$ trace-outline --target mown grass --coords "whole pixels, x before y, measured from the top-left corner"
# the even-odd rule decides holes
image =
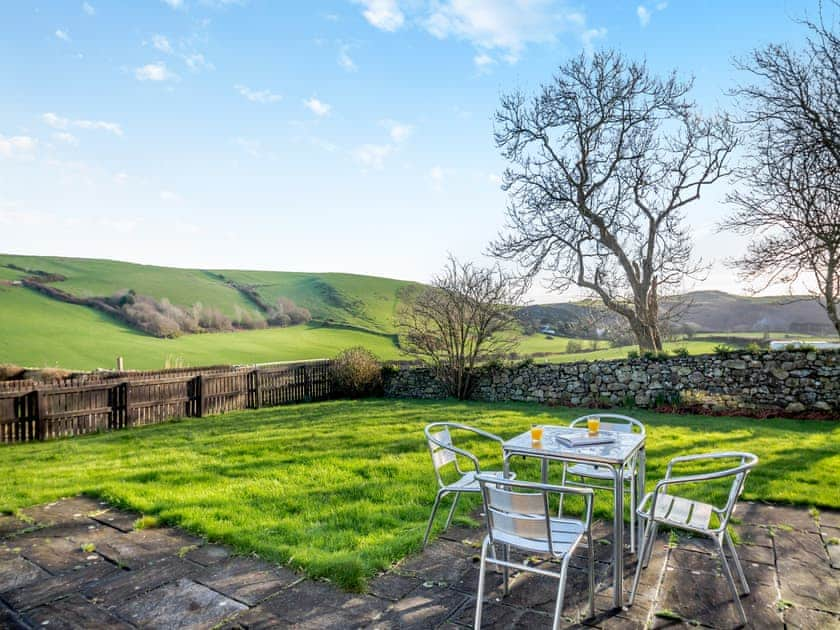
[[[435,419],[458,421],[484,428],[507,438],[524,431],[534,422],[564,424],[586,410],[512,404],[370,400],[330,402],[259,410],[53,442],[0,447],[0,510],[10,511],[82,492],[97,496],[249,552],[302,569],[312,577],[328,578],[348,589],[363,589],[367,579],[419,547],[436,489],[421,429]],[[840,508],[840,424],[825,422],[677,416],[632,411],[648,425],[648,485],[663,475],[667,460],[678,454],[716,450],[749,450],[761,456],[761,464],[748,481],[743,498]],[[466,443],[493,468],[501,463],[494,443]],[[513,466],[521,478],[538,478],[535,462],[516,460]],[[596,514],[608,518],[612,501],[608,492],[597,495]],[[467,500],[458,512],[466,515],[470,505]],[[552,467],[552,481],[560,472]]]
[[[228,363],[239,364],[332,357],[344,348],[361,345],[369,348],[383,360],[399,358],[398,350],[391,338],[355,330],[329,328],[307,325],[230,333],[190,335],[174,339],[161,339],[143,334],[94,310],[53,300],[28,289],[0,285],[0,363],[12,363],[33,367],[63,367],[71,369],[94,369],[98,367],[114,367],[116,356],[124,356],[127,369],[162,369],[168,364],[195,366]]]

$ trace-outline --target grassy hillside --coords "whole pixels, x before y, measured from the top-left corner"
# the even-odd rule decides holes
[[[333,273],[316,274],[310,273],[222,270],[214,271],[152,266],[105,260],[72,258],[4,255],[0,253],[0,280],[13,280],[25,275],[6,266],[10,264],[27,269],[59,274],[67,278],[51,285],[79,297],[97,297],[108,296],[126,288],[158,300],[165,298],[179,306],[191,306],[197,302],[220,309],[226,316],[235,317],[237,308],[248,311],[260,317],[254,304],[239,291],[226,283],[225,279],[244,285],[255,286],[262,299],[269,304],[274,304],[278,297],[287,297],[310,310],[314,320],[391,334],[394,330],[394,316],[399,290],[409,282],[376,277]]]
[[[129,369],[158,369],[174,361],[187,365],[206,365],[222,363],[246,363],[331,357],[344,348],[356,345],[368,347],[383,359],[398,359],[398,351],[392,340],[386,336],[351,330],[324,328],[313,325],[240,332],[193,335],[172,339],[159,339],[140,333],[93,310],[56,301],[24,288],[0,285],[0,361],[35,367],[59,366],[74,369],[90,369],[115,366],[115,357],[122,354]]]
[[[60,274],[66,277],[65,281],[52,284],[58,288],[79,297],[105,297],[124,289],[133,289],[139,294],[150,296],[156,299],[168,298],[174,305],[191,306],[197,302],[216,307],[226,315],[233,317],[237,307],[254,312],[254,305],[236,290],[212,277],[204,271],[142,265],[116,261],[72,258],[0,255],[0,265],[12,264],[23,268]]]
[[[394,332],[394,318],[400,289],[414,283],[386,278],[350,274],[330,273],[316,274],[306,273],[258,271],[220,270],[215,272],[234,282],[253,286],[266,303],[272,304],[280,297],[287,297],[308,309],[316,320],[325,321],[388,333]]]

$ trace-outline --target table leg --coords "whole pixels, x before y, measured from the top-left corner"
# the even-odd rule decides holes
[[[541,480],[543,484],[548,484],[548,458],[541,458]]]
[[[613,581],[614,587],[614,606],[620,609],[623,605],[623,563],[624,555],[623,536],[624,532],[623,509],[624,500],[623,493],[623,478],[621,466],[612,466],[612,470],[614,475],[614,548],[613,569],[614,577]]]
[[[638,453],[637,466],[637,473],[636,488],[637,496],[635,504],[638,508],[642,500],[645,495],[646,469],[646,451],[644,445]],[[644,521],[641,516],[635,514],[631,516],[637,519],[637,525],[636,529],[638,536],[638,540],[636,546],[637,550],[641,548],[641,544],[644,537]]]

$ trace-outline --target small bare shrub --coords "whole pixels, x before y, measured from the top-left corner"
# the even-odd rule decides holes
[[[305,323],[311,320],[311,314],[307,308],[296,305],[294,301],[289,298],[281,296],[277,298],[276,303],[268,312],[266,318],[270,325],[283,327]]]
[[[382,368],[381,364],[375,355],[364,347],[353,347],[343,351],[336,356],[331,365],[331,377],[335,391],[341,395],[356,398],[381,394],[382,386]]]
[[[0,381],[19,379],[25,370],[21,367],[13,364],[4,364],[0,364]]]

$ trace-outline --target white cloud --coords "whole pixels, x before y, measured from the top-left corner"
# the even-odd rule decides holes
[[[364,7],[363,15],[370,24],[379,29],[391,32],[395,31],[401,27],[405,21],[405,17],[396,0],[356,0],[356,2]]]
[[[589,53],[591,53],[593,49],[593,42],[596,40],[605,38],[607,34],[607,29],[602,27],[600,28],[594,28],[585,30],[581,35],[581,39],[585,50]]]
[[[437,191],[442,190],[446,174],[443,168],[435,164],[430,170],[428,174],[429,177],[432,181],[432,188]]]
[[[8,137],[0,134],[0,157],[9,158],[27,158],[32,156],[35,152],[37,148],[37,140],[29,136],[14,136]]]
[[[381,120],[379,124],[388,129],[389,134],[393,142],[400,143],[409,138],[412,134],[414,129],[412,125],[389,119]]]
[[[198,234],[202,231],[200,226],[195,224],[184,221],[180,219],[176,219],[174,226],[175,232],[180,234],[187,235],[194,235]]]
[[[183,0],[162,0],[163,2],[173,9],[179,9],[183,7],[184,5]]]
[[[651,17],[651,13],[644,5],[638,5],[636,11],[640,25],[644,28],[650,23]]]
[[[354,72],[358,69],[354,61],[349,55],[347,46],[342,46],[339,52],[338,59],[338,63],[340,67],[349,72]]]
[[[311,111],[318,116],[326,116],[331,111],[331,105],[325,103],[313,96],[310,98],[303,101],[303,104]]]
[[[72,134],[67,132],[55,132],[52,136],[56,141],[75,146],[78,145],[78,138]]]
[[[204,55],[199,53],[195,53],[191,54],[185,55],[182,58],[191,71],[199,71],[203,69],[210,70],[214,70],[215,66],[205,59]]]
[[[668,2],[664,1],[663,2],[659,2],[656,6],[656,11],[661,11],[667,8],[668,6]]]
[[[167,202],[178,202],[182,201],[182,197],[178,194],[174,192],[167,190],[162,190],[160,193],[160,200]]]
[[[153,64],[147,64],[135,69],[135,77],[141,81],[164,81],[178,79],[177,75],[168,70],[164,62],[161,62]]]
[[[282,100],[282,95],[274,93],[269,90],[253,90],[246,86],[237,83],[234,87],[243,97],[252,102],[263,104],[268,104],[278,102]]]
[[[492,184],[496,186],[501,186],[502,182],[502,177],[497,174],[493,173],[489,173],[487,177],[488,181]]]
[[[84,2],[82,5],[82,9],[85,14],[89,16],[93,16],[97,13],[96,12],[95,8],[90,4],[88,2]]]
[[[505,59],[510,63],[516,62],[527,44],[553,42],[559,32],[569,30],[581,30],[585,25],[585,17],[579,12],[568,9],[554,0],[519,0],[515,2],[508,0],[443,0],[432,4],[431,12],[421,23],[428,32],[439,39],[454,38],[464,40],[483,51],[498,49],[506,52]]]
[[[48,125],[56,129],[64,130],[70,127],[74,127],[89,130],[98,130],[105,131],[120,136],[124,135],[120,124],[112,122],[97,120],[71,119],[63,117],[51,112],[42,115],[43,121]]]
[[[14,226],[36,226],[55,223],[56,218],[54,214],[37,211],[21,209],[19,202],[4,202],[0,201],[0,224]]]
[[[479,72],[489,72],[489,67],[496,63],[496,62],[491,56],[485,53],[481,53],[474,56],[473,61]]]
[[[167,37],[163,35],[159,34],[152,35],[152,44],[154,48],[160,51],[168,54],[172,54],[173,50],[171,45]]]
[[[57,29],[55,32],[55,36],[59,39],[60,39],[66,42],[70,41],[69,33],[68,35],[67,31],[61,29]]]
[[[115,184],[121,185],[127,183],[129,179],[129,175],[124,172],[119,172],[114,174],[112,178]]]
[[[356,148],[353,152],[354,159],[362,166],[366,169],[381,170],[384,166],[385,159],[392,153],[393,149],[392,145],[365,144]]]

